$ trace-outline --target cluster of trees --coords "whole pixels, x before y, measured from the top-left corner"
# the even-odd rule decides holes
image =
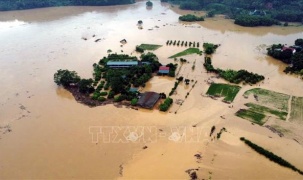
[[[282,158],[267,150],[262,147],[261,147],[256,144],[255,144],[249,140],[248,140],[243,137],[241,137],[240,140],[244,142],[247,145],[260,154],[264,156],[270,160],[282,166],[292,169],[292,170],[297,172],[302,175],[303,175],[303,171],[302,171],[291,164]]]
[[[243,69],[237,71],[233,70],[223,70],[218,68],[217,71],[220,76],[221,77],[226,80],[232,83],[238,84],[241,82],[243,82],[251,84],[255,84],[263,80],[264,80],[264,76],[256,74],[257,73],[248,72],[247,70],[243,70]]]
[[[212,64],[212,61],[210,57],[205,57],[204,67],[208,72],[212,72],[217,74],[224,79],[232,83],[238,84],[242,82],[248,83],[251,84],[255,84],[265,79],[263,75],[259,75],[255,73],[249,72],[247,70],[243,70],[243,69],[238,71],[232,70],[223,70],[218,68],[214,68]]]
[[[0,11],[13,10],[29,9],[36,8],[48,7],[57,6],[82,6],[86,5],[93,6],[102,6],[113,5],[128,4],[135,3],[135,1],[133,0],[109,0],[111,1],[105,0],[0,0]]]
[[[105,66],[109,60],[125,60],[129,59],[134,60],[134,57],[122,54],[111,54],[104,58],[100,60],[98,64],[93,64],[94,70],[93,75],[95,79],[81,79],[75,71],[63,70],[58,70],[54,75],[54,80],[57,85],[61,85],[65,87],[65,88],[69,88],[70,86],[77,87],[81,94],[91,95],[92,100],[105,101],[107,95],[107,99],[113,99],[117,102],[124,100],[130,101],[137,98],[137,93],[129,91],[130,87],[135,86],[135,87],[144,86],[147,81],[152,77],[152,73],[157,71],[161,65],[158,61],[158,59],[156,55],[152,53],[147,53],[140,56],[142,62],[147,62],[140,66],[134,66],[127,68],[115,69]],[[103,87],[105,91],[102,92]]]
[[[301,73],[301,72],[303,68],[303,40],[301,37],[300,39],[296,39],[293,46],[291,46],[288,48],[281,44],[274,44],[267,48],[267,54],[272,57],[276,59],[280,60],[285,63],[290,64],[284,71],[284,72],[289,73],[287,72],[296,73]],[[295,54],[294,52],[295,49]]]
[[[235,22],[234,23],[238,25],[249,27],[262,26],[267,26],[278,25],[282,24],[278,21],[274,19],[267,16],[263,16],[249,15],[245,14],[247,15],[240,15],[235,18]]]
[[[187,46],[191,47],[191,46],[199,48],[200,47],[200,43],[198,42],[194,42],[196,41],[192,42],[183,41],[177,40],[179,41],[175,40],[174,41],[172,40],[167,40],[166,45],[171,45],[175,46],[175,45],[179,46],[183,46],[187,47]]]
[[[162,104],[161,103],[159,107],[160,111],[161,111],[165,112],[169,109],[173,102],[173,99],[168,97],[169,98],[166,98]]]
[[[190,22],[199,21],[204,21],[204,17],[202,15],[201,17],[190,14],[186,14],[188,15],[183,15],[179,17],[179,20],[182,21]]]
[[[214,53],[216,49],[217,49],[219,45],[217,45],[210,43],[203,43],[204,52],[209,55]]]

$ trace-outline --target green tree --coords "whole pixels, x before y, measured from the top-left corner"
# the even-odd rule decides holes
[[[92,86],[93,82],[93,80],[91,79],[82,79],[78,82],[78,86],[79,92],[84,93],[90,93],[94,91],[94,87]]]
[[[150,7],[154,5],[153,4],[151,1],[147,1],[146,4],[146,6]]]
[[[54,81],[57,85],[61,85],[65,87],[72,85],[70,84],[75,84],[79,82],[80,80],[80,78],[75,71],[63,70],[61,69],[57,71],[54,75]]]

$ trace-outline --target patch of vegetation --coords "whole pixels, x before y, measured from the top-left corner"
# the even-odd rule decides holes
[[[214,84],[216,83],[212,84],[211,85],[206,93],[207,94],[212,96],[223,97],[224,97],[223,101],[230,102],[232,102],[241,88],[240,86],[231,85],[227,84]]]
[[[169,98],[166,98],[162,104],[161,103],[159,107],[160,111],[161,111],[165,112],[169,109],[173,102],[173,99],[168,97]]]
[[[241,70],[237,71],[233,70],[224,70],[217,68],[217,69],[212,65],[212,61],[210,57],[205,57],[205,61],[203,65],[208,72],[212,72],[218,74],[224,79],[232,83],[238,84],[242,82],[248,83],[251,84],[255,84],[263,80],[264,80],[264,76],[253,73],[246,70]]]
[[[236,112],[236,116],[240,117],[244,119],[246,119],[254,123],[261,125],[261,126],[266,123],[265,117],[267,117],[263,114],[252,111],[244,109],[240,109],[240,110]]]
[[[175,83],[173,88],[172,89],[169,94],[169,96],[173,95],[179,84],[182,82],[183,78],[182,76],[180,77],[179,77]]]
[[[224,127],[219,131],[221,132],[217,133],[217,139],[220,139],[221,135],[223,132],[227,132],[226,128]]]
[[[142,44],[138,46],[140,48],[144,50],[152,50],[150,51],[156,50],[161,47],[162,47],[162,45],[150,44]]]
[[[185,50],[174,55],[169,57],[170,58],[175,58],[187,55],[193,54],[197,54],[201,55],[202,54],[202,50],[201,52],[198,48],[189,48]]]
[[[247,96],[253,95],[258,104],[265,105],[268,107],[277,109],[278,110],[286,112],[288,111],[288,101],[290,97],[289,95],[268,90],[259,88],[255,88],[245,92],[243,95],[245,97],[249,97]]]
[[[65,87],[67,87],[73,84],[77,84],[80,80],[80,76],[78,76],[77,72],[74,71],[64,70],[61,69],[57,71],[54,75],[54,81],[57,85],[61,85]]]
[[[269,160],[274,162],[280,165],[291,169],[296,172],[297,172],[302,175],[303,175],[303,171],[302,171],[291,164],[282,158],[267,150],[260,146],[259,146],[248,140],[243,137],[241,137],[240,140],[244,142],[247,145],[260,154],[264,156],[269,159]]]
[[[269,114],[274,115],[281,119],[282,120],[286,120],[287,114],[289,113],[285,112],[276,110],[263,106],[252,103],[246,103],[245,106],[249,107],[249,110],[252,111],[257,112],[263,114]]]
[[[201,16],[201,17],[195,15],[189,14],[185,15],[183,15],[179,17],[179,20],[189,22],[200,21],[204,21],[204,17]]]
[[[272,57],[281,61],[287,64],[290,64],[290,66],[286,67],[284,71],[286,73],[295,73],[300,75],[303,76],[303,60],[302,62],[303,56],[303,39],[296,39],[294,43],[294,45],[288,47],[284,45],[280,44],[274,44],[267,48],[267,54]]]
[[[204,52],[209,55],[214,53],[218,47],[220,45],[216,45],[211,43],[203,43]]]
[[[238,25],[249,27],[261,26],[265,26],[280,25],[280,22],[267,16],[262,16],[250,15],[246,14],[248,15],[239,15],[235,18],[235,22],[234,23]]]
[[[291,106],[290,121],[295,122],[303,123],[303,97],[292,97]]]

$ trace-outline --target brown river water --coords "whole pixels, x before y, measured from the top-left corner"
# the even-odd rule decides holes
[[[292,44],[295,39],[303,37],[302,26],[278,27],[267,27],[247,28],[234,25],[232,21],[219,16],[200,23],[183,23],[178,21],[179,15],[188,12],[178,10],[167,4],[154,1],[153,9],[147,9],[144,1],[132,5],[104,7],[59,7],[7,12],[0,12],[0,74],[2,87],[0,93],[0,179],[13,179],[28,178],[42,179],[46,178],[57,179],[81,179],[94,178],[111,179],[120,177],[126,173],[126,178],[143,178],[148,175],[155,178],[188,178],[183,166],[191,165],[186,156],[186,152],[193,153],[188,146],[169,144],[164,140],[153,146],[160,151],[155,150],[147,151],[146,162],[140,162],[142,148],[147,142],[129,143],[116,143],[92,142],[92,136],[89,132],[89,127],[120,126],[150,126],[165,130],[178,125],[187,126],[194,122],[199,122],[204,119],[211,119],[220,112],[228,112],[226,105],[214,104],[208,99],[203,100],[200,94],[205,92],[206,87],[202,83],[207,77],[203,68],[203,56],[188,56],[188,60],[196,60],[196,69],[192,74],[190,70],[191,65],[185,66],[180,73],[186,77],[190,77],[201,82],[189,99],[187,105],[176,115],[144,110],[136,111],[124,108],[117,108],[111,105],[93,108],[88,107],[76,102],[70,93],[59,87],[53,81],[53,74],[59,69],[75,70],[82,78],[89,78],[92,74],[92,64],[107,54],[108,48],[114,52],[138,55],[134,52],[135,46],[142,43],[159,44],[164,46],[155,52],[163,64],[173,62],[168,57],[184,49],[180,47],[166,46],[166,40],[180,40],[217,43],[221,45],[213,56],[215,67],[235,69],[244,69],[261,74],[267,77],[262,87],[290,94],[300,96],[303,89],[303,82],[298,77],[283,74],[284,64],[266,56],[266,46],[276,43]],[[147,85],[146,89],[169,92],[174,83],[173,79],[156,77]],[[155,164],[162,162],[152,155],[166,152],[165,148],[176,157],[165,156],[163,160],[167,165],[157,169]],[[138,29],[137,24],[138,20],[143,20],[143,30]],[[121,48],[120,44],[121,39],[125,39],[129,42]],[[126,169],[129,173],[123,171],[124,164],[130,164]],[[279,172],[279,167],[272,167],[277,169],[267,173]],[[136,168],[141,172],[136,175]],[[177,156],[183,160],[179,163]],[[212,123],[206,122],[209,128]],[[175,169],[169,167],[176,164]],[[169,168],[165,172],[161,168]],[[180,149],[176,153],[173,149]],[[211,114],[205,115],[206,111]],[[101,38],[99,42],[94,41]]]

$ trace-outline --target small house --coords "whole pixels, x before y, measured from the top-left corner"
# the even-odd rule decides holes
[[[161,74],[169,74],[169,69],[171,68],[164,66],[160,66],[159,69],[158,73]]]
[[[160,98],[160,94],[159,94],[155,92],[146,92],[141,94],[137,103],[140,107],[148,109],[152,109],[156,103],[157,103]]]

